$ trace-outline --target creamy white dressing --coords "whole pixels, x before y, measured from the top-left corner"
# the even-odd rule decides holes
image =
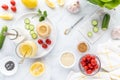
[[[60,59],[62,64],[65,66],[70,66],[75,62],[75,58],[73,54],[68,52],[67,52],[63,54],[62,53],[61,59]]]

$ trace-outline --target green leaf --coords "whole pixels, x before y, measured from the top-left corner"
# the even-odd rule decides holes
[[[43,16],[42,15],[39,19],[40,22],[46,19],[45,18],[44,16]]]
[[[111,2],[113,0],[100,0],[103,2]]]
[[[43,13],[44,17],[47,17],[47,11],[44,11]]]
[[[117,7],[120,3],[119,4],[120,1],[118,0],[113,0],[115,1],[108,2],[104,4],[104,8],[105,7],[109,9],[113,9]]]
[[[39,8],[38,10],[38,14],[41,15],[42,13],[42,12]]]
[[[103,7],[104,4],[105,3],[99,0],[88,0],[89,2],[95,4],[96,5],[100,5],[98,6]]]

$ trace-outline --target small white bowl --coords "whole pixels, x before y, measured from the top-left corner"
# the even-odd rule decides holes
[[[61,53],[59,57],[59,61],[60,65],[64,68],[68,68],[69,69],[73,67],[75,65],[76,61],[76,57],[74,53],[70,51],[65,51]],[[75,60],[74,59],[74,63],[70,66],[66,66],[62,64],[61,59],[62,55],[66,53],[69,53],[73,55]]]

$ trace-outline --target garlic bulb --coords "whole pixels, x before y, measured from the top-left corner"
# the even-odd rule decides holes
[[[114,28],[112,31],[112,35],[111,33],[112,39],[119,40],[120,40],[120,28]]]
[[[80,2],[78,0],[74,2],[73,2],[69,5],[67,6],[67,10],[71,13],[78,13],[80,10]]]

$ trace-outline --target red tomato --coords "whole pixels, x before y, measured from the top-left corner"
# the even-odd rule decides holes
[[[83,56],[82,61],[86,61],[86,58],[84,57]]]
[[[88,71],[87,69],[87,74],[91,74],[92,72],[93,71],[89,69]]]
[[[42,48],[47,49],[48,48],[47,44],[42,44]]]
[[[98,65],[97,66],[96,64],[95,69],[98,69]]]
[[[4,10],[8,10],[8,5],[4,4],[1,6]]]
[[[87,58],[91,56],[90,54],[86,54],[85,57]]]
[[[93,68],[93,67],[89,62],[88,66],[89,68]]]
[[[17,10],[15,6],[11,6],[11,10],[14,12],[18,11]]]
[[[91,58],[95,60],[96,57],[95,56],[91,56]]]
[[[84,66],[84,68],[87,72],[88,68],[89,70],[88,66]]]
[[[91,59],[91,63],[97,64],[97,61],[93,59]]]
[[[43,44],[43,40],[41,39],[39,39],[38,42],[39,44]]]
[[[15,6],[16,2],[13,0],[10,1],[11,5]]]
[[[49,46],[51,44],[51,40],[50,39],[46,39],[45,43],[46,42]]]

